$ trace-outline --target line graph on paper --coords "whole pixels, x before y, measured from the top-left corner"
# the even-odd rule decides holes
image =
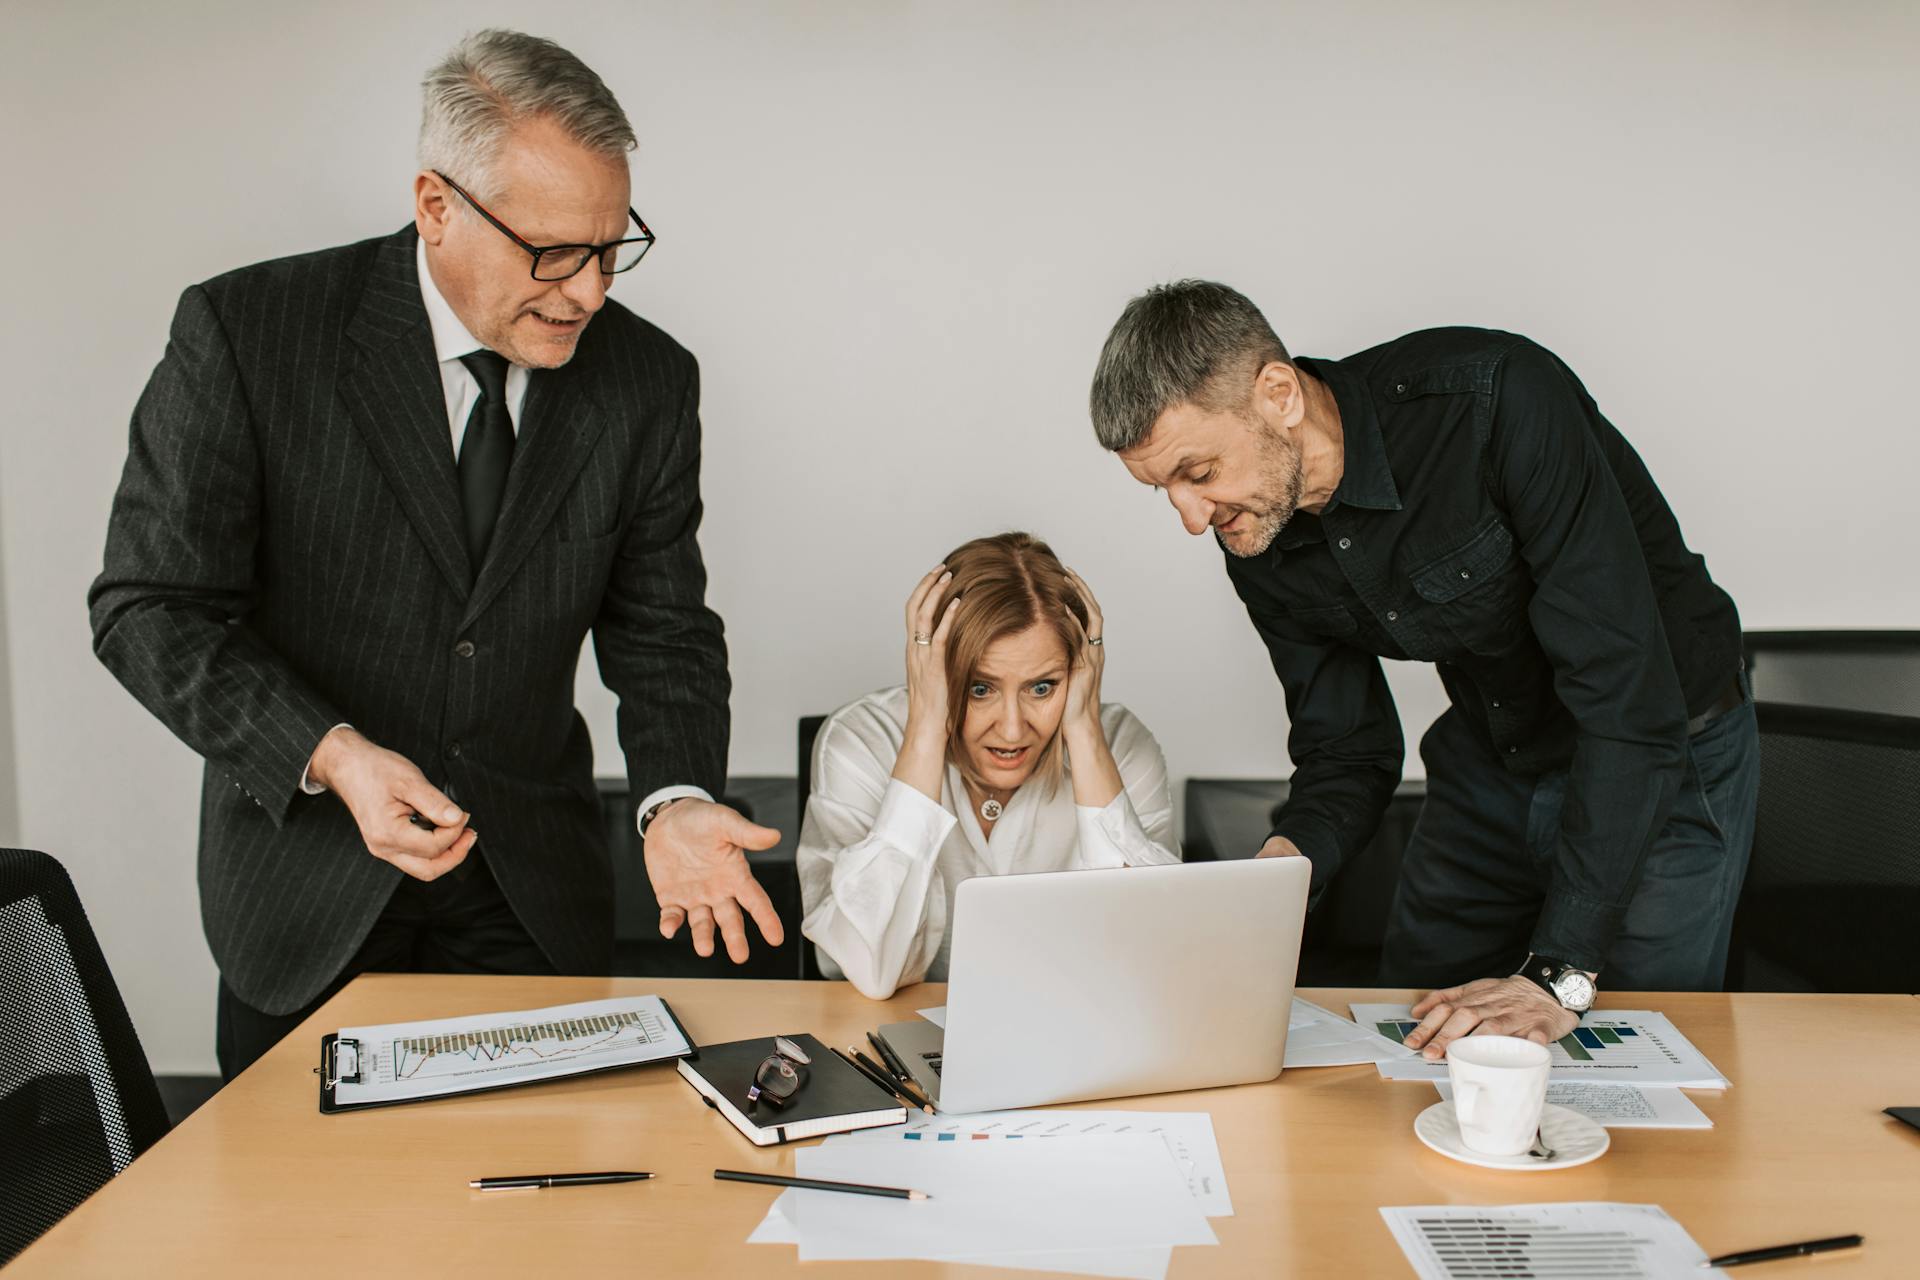
[[[637,1010],[539,1022],[497,1026],[459,1033],[396,1039],[382,1056],[381,1074],[397,1081],[470,1075],[476,1067],[509,1064],[519,1061],[552,1063],[621,1057],[630,1048],[658,1043],[665,1029],[660,1020]]]
[[[458,1093],[473,1089],[559,1078],[579,1073],[669,1059],[689,1054],[693,1046],[658,996],[636,996],[519,1011],[341,1030],[339,1040],[356,1043],[363,1071],[338,1081],[335,1098],[343,1105],[406,1100]]]

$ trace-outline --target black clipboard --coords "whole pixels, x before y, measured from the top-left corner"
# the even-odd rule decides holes
[[[657,997],[671,1023],[688,1045],[687,1052],[636,1064],[617,1063],[584,1068],[564,1075],[536,1081],[513,1081],[475,1085],[457,1092],[422,1098],[394,1099],[343,1104],[336,1100],[335,1087],[343,1078],[339,1073],[339,1038],[336,1032],[322,1037],[320,1063],[314,1070],[320,1081],[318,1107],[321,1114],[332,1115],[395,1106],[420,1104],[457,1099],[484,1092],[546,1084],[556,1084],[589,1075],[675,1063],[680,1059],[697,1058],[699,1047],[664,997]],[[344,1077],[349,1083],[357,1082],[357,1069]]]

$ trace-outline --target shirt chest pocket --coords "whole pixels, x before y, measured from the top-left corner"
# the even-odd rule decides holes
[[[1454,549],[1412,571],[1412,586],[1427,607],[1428,621],[1434,630],[1450,637],[1467,652],[1488,656],[1505,654],[1520,644],[1531,630],[1526,616],[1531,584],[1509,529],[1492,516]]]

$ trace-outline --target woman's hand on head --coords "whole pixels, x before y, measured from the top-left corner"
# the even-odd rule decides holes
[[[1101,682],[1104,668],[1104,619],[1094,595],[1081,577],[1069,568],[1067,573],[1086,610],[1087,620],[1084,626],[1074,619],[1080,640],[1072,657],[1066,693],[1068,699],[1063,718],[1063,731],[1100,729]]]
[[[946,646],[958,600],[957,594],[941,606],[943,589],[953,575],[944,565],[938,565],[921,579],[907,601],[905,613],[907,636],[905,662],[909,701],[907,733],[910,739],[918,734],[944,745],[948,729],[948,697],[946,663]]]

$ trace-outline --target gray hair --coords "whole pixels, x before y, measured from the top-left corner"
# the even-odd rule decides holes
[[[440,170],[482,199],[499,199],[495,168],[502,141],[512,126],[536,118],[552,118],[577,143],[595,153],[622,160],[636,145],[636,137],[620,105],[602,80],[573,54],[550,40],[510,30],[488,29],[467,35],[425,76],[418,155],[421,168]]]
[[[1288,353],[1258,308],[1247,297],[1221,283],[1189,279],[1153,287],[1128,303],[1105,341],[1095,372],[1089,401],[1095,435],[1105,449],[1116,452],[1134,448],[1146,440],[1157,420],[1167,410],[1190,402],[1212,413],[1244,410],[1255,374],[1269,362],[1292,363]]]

